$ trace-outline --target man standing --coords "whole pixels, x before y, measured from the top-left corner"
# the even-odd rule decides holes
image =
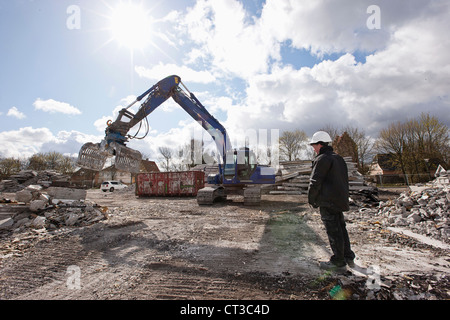
[[[317,155],[314,160],[310,181],[308,193],[308,202],[315,208],[320,208],[320,214],[326,230],[333,254],[329,261],[319,263],[322,269],[342,272],[346,270],[346,265],[353,266],[353,262],[355,255],[351,249],[350,242],[344,218],[343,211],[349,211],[349,197],[348,174],[347,166],[343,158],[334,152],[332,147],[328,145],[332,140],[328,133],[321,131],[317,131],[313,136],[310,143]]]

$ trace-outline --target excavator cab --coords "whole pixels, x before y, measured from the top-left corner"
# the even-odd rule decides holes
[[[244,180],[248,180],[256,169],[257,165],[256,158],[255,154],[248,148],[247,147],[237,150],[231,150],[227,153],[226,158],[226,163],[224,167],[224,175],[225,179],[230,180],[234,179],[239,181]]]

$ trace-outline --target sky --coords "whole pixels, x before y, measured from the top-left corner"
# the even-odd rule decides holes
[[[170,75],[179,75],[186,86],[226,128],[233,143],[239,144],[248,132],[257,132],[263,135],[272,130],[303,130],[310,136],[320,128],[352,126],[365,131],[368,136],[376,138],[380,130],[397,121],[404,121],[428,112],[450,127],[450,36],[450,2],[446,0],[250,0],[137,0],[0,0],[0,157],[26,158],[38,152],[56,151],[74,157],[85,142],[99,143],[103,138],[107,120],[115,120],[119,111],[160,80]],[[149,132],[145,139],[129,141],[128,146],[138,150],[151,160],[158,159],[158,147],[165,146],[175,148],[187,142],[200,127],[173,100],[169,100],[148,116]],[[139,103],[132,110],[137,111]]]

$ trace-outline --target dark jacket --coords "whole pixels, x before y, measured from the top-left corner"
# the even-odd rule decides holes
[[[336,154],[330,146],[325,146],[321,148],[319,154],[314,158],[308,193],[308,202],[314,207],[332,207],[341,211],[349,211],[349,195],[348,172],[347,166],[344,160],[340,155]]]

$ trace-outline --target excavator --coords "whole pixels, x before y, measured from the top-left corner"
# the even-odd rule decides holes
[[[143,120],[147,121],[147,117],[159,106],[171,97],[177,103],[210,134],[215,143],[219,153],[219,174],[207,176],[207,186],[199,190],[197,196],[197,202],[201,205],[209,205],[230,194],[239,194],[244,196],[244,204],[251,205],[259,204],[261,197],[261,184],[275,184],[275,173],[273,168],[257,164],[255,155],[248,147],[233,149],[227,132],[220,122],[209,113],[192,92],[190,92],[182,82],[180,76],[172,75],[161,80],[141,95],[137,97],[135,101],[120,111],[115,121],[108,120],[104,139],[98,144],[88,142],[82,146],[79,153],[77,163],[80,167],[98,171],[102,170],[108,158],[115,157],[114,165],[117,169],[137,173],[140,169],[141,153],[126,146],[129,139],[136,138],[137,133],[133,136],[128,133],[133,127],[139,125],[138,133],[141,128]],[[136,103],[145,100],[134,115],[129,109]]]

